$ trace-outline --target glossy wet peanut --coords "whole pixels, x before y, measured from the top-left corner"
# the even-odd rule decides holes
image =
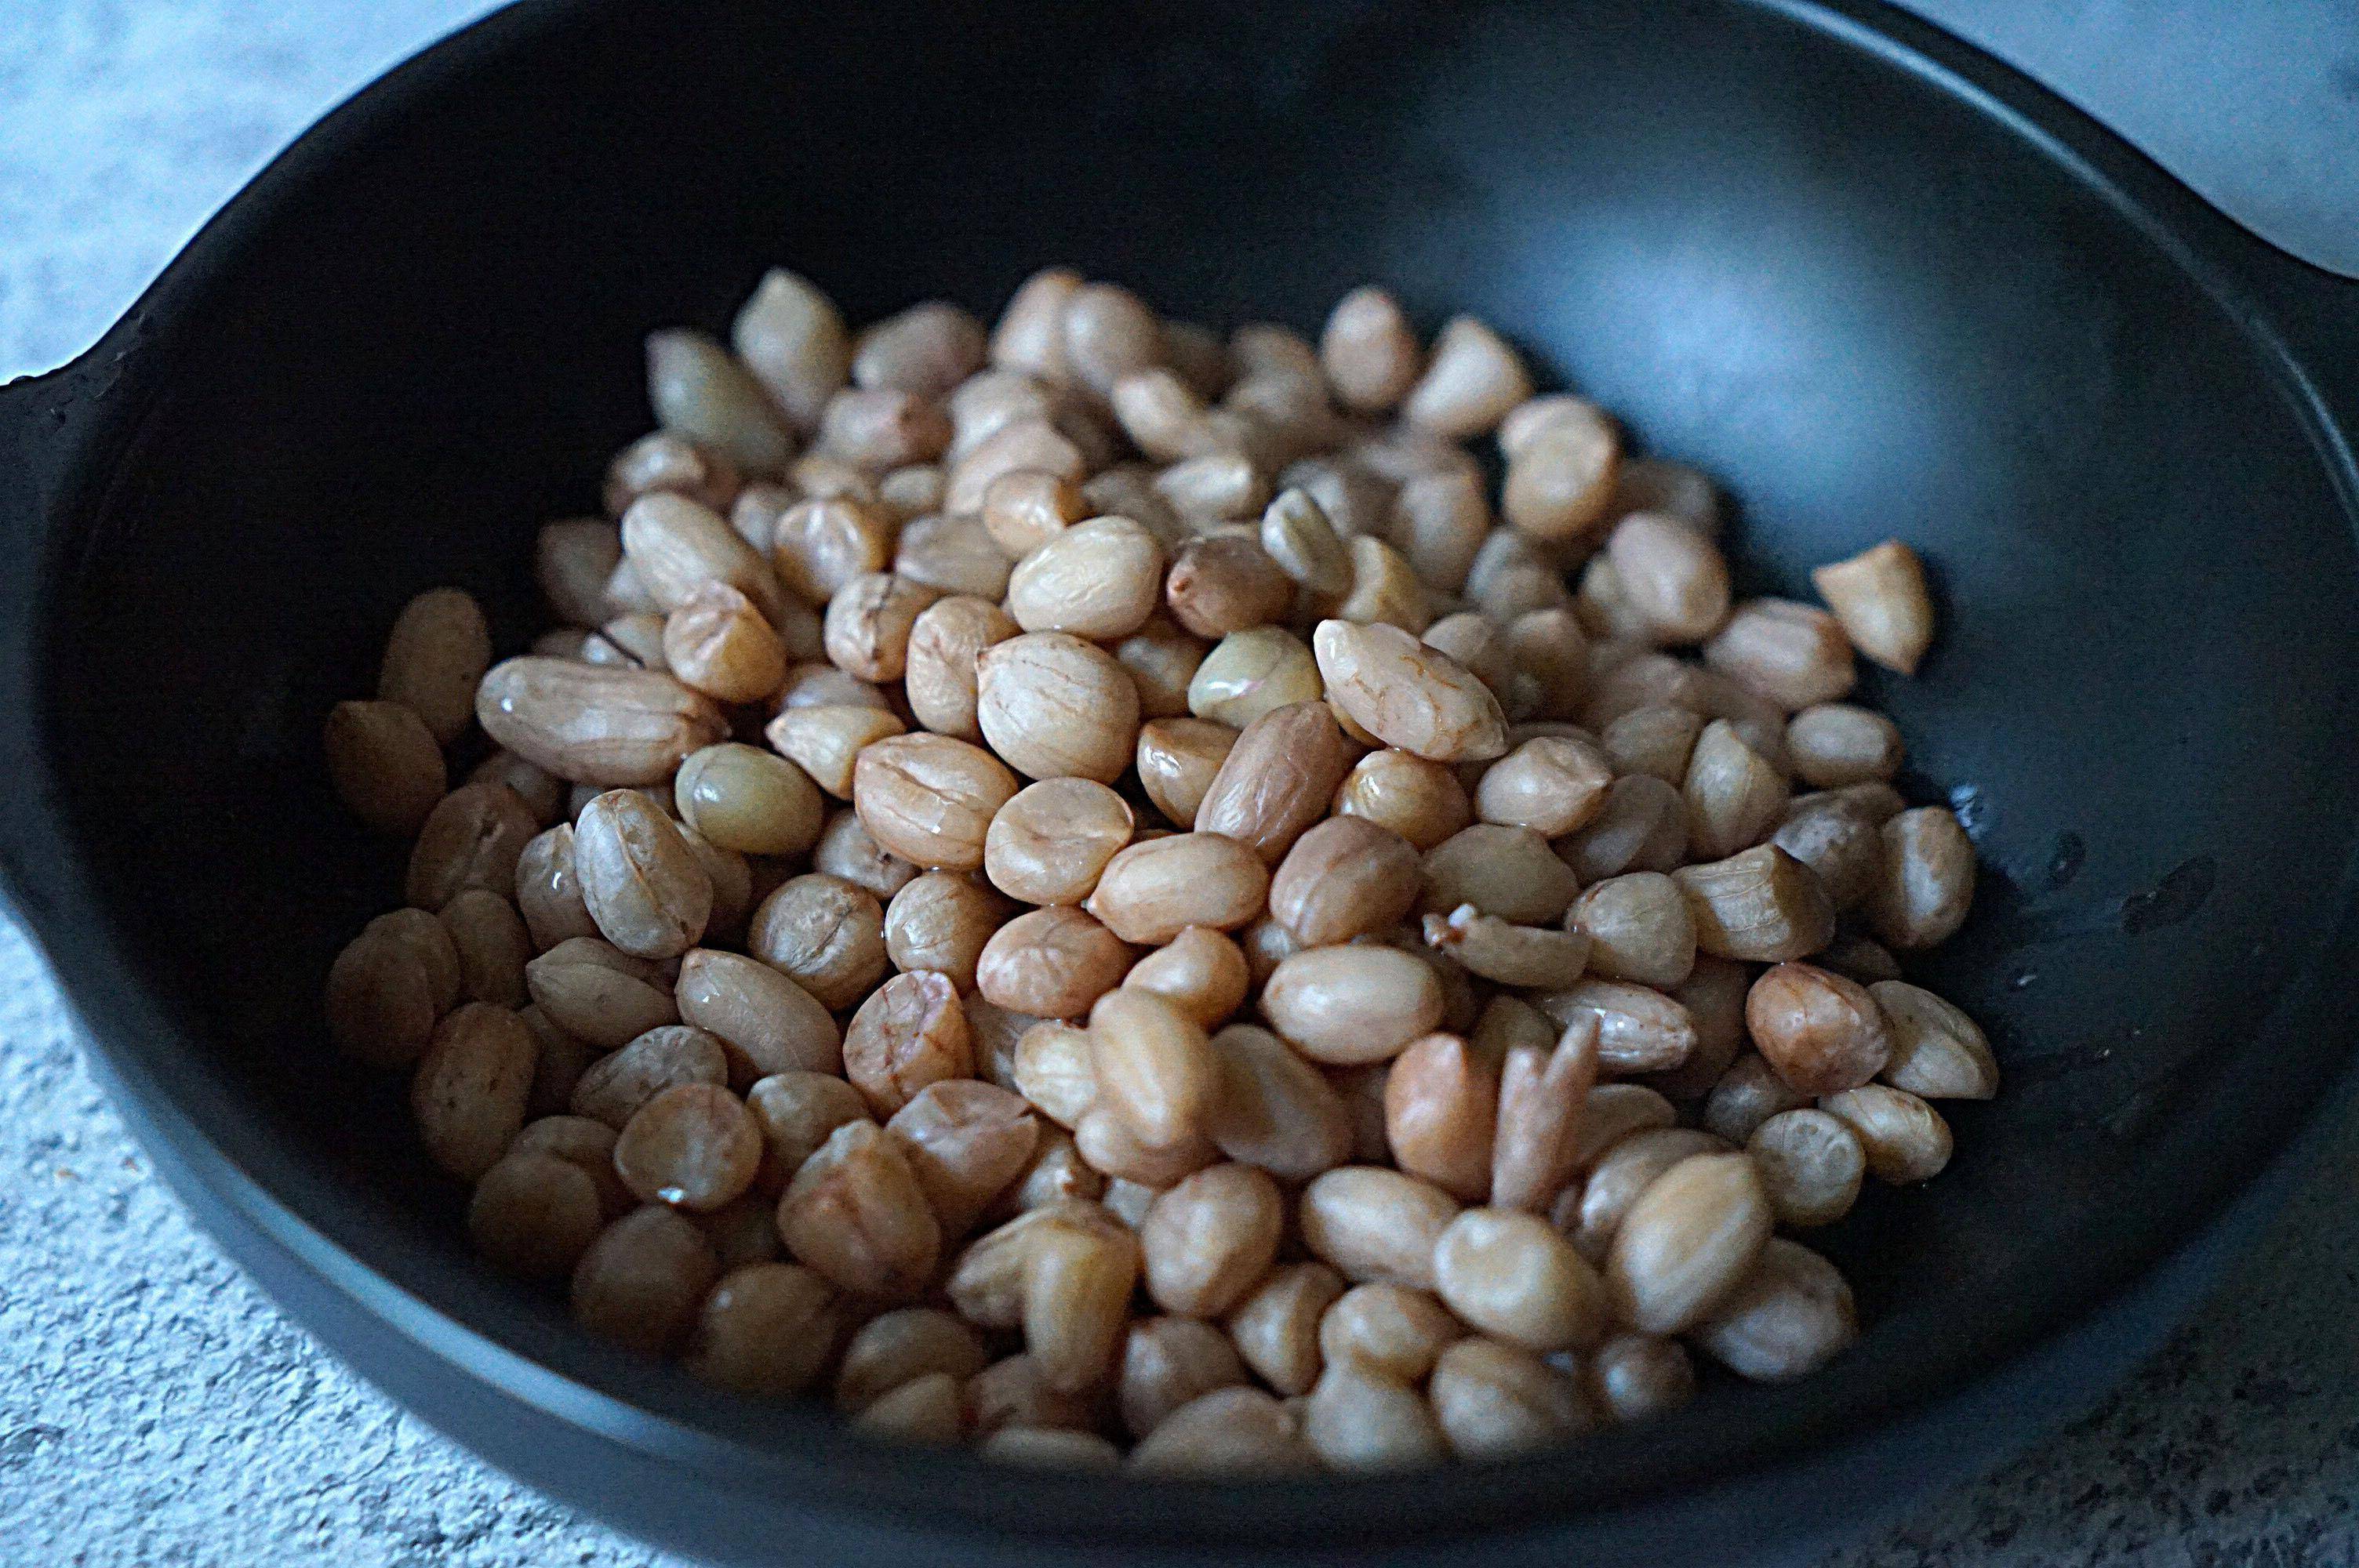
[[[1118,985],[1137,954],[1088,913],[1065,905],[1021,915],[996,933],[984,948],[977,966],[977,989],[995,1006],[1039,1017],[1078,1018],[1086,1014],[1093,1002]]]
[[[965,1235],[993,1201],[1026,1167],[1036,1149],[1040,1125],[1020,1096],[973,1079],[949,1079],[931,1084],[910,1098],[886,1124],[886,1134],[897,1142],[935,1213],[946,1238]]]
[[[1506,719],[1490,690],[1464,666],[1396,627],[1331,620],[1321,622],[1313,637],[1314,654],[1330,699],[1351,719],[1384,742],[1433,761],[1451,762],[1495,759],[1506,751]]]
[[[1386,946],[1349,945],[1307,948],[1284,959],[1270,977],[1263,994],[1263,1009],[1273,1028],[1312,1060],[1330,1065],[1353,1065],[1386,1060],[1440,1022],[1444,1001],[1440,984],[1430,968],[1414,956]]]
[[[1811,1097],[1833,1094],[1865,1084],[1882,1071],[1893,1050],[1893,1038],[1885,1015],[1866,989],[1845,978],[1807,963],[1787,962],[1774,966],[1756,980],[1748,995],[1745,1012],[1748,1033],[1765,1059],[1799,1093]]]
[[[1397,833],[1367,818],[1345,816],[1317,823],[1294,842],[1268,883],[1269,912],[1305,946],[1329,946],[1388,929],[1410,913],[1417,900],[1420,871],[1417,849]]]
[[[1624,1324],[1653,1334],[1678,1333],[1699,1322],[1751,1271],[1769,1235],[1774,1217],[1752,1162],[1743,1154],[1699,1154],[1679,1162],[1650,1184],[1632,1206],[1616,1231],[1604,1272],[1616,1315]]]
[[[1953,1149],[1952,1134],[1944,1118],[1920,1097],[1884,1084],[1871,1084],[1821,1098],[1819,1108],[1844,1122],[1860,1141],[1870,1173],[1889,1184],[1907,1184],[1927,1181],[1945,1168]]]
[[[530,656],[504,661],[487,672],[475,694],[475,716],[493,741],[554,775],[572,782],[614,785],[653,784],[667,778],[689,753],[724,738],[726,724],[710,700],[669,676],[655,672]]]
[[[1566,1238],[1541,1217],[1512,1210],[1471,1209],[1458,1216],[1437,1239],[1434,1268],[1438,1294],[1455,1314],[1474,1328],[1538,1353],[1586,1347],[1603,1336],[1608,1321],[1605,1290],[1596,1272]]]
[[[573,864],[587,911],[605,938],[625,953],[650,959],[673,957],[691,947],[701,935],[713,909],[712,881],[673,822],[636,790],[614,790],[592,799],[575,824]]]
[[[1110,784],[1130,762],[1138,729],[1137,689],[1119,663],[1094,644],[1061,632],[1027,633],[987,647],[978,655],[978,723],[992,750],[1018,772],[1036,779],[1073,775]]]
[[[1210,1037],[1217,1081],[1205,1122],[1206,1134],[1223,1154],[1290,1182],[1304,1182],[1342,1163],[1352,1153],[1353,1141],[1350,1112],[1343,1099],[1328,1079],[1277,1035],[1254,1024],[1230,1024]]]
[[[1120,850],[1109,860],[1083,906],[1125,942],[1155,946],[1169,941],[1190,925],[1234,930],[1258,916],[1266,907],[1270,875],[1248,844],[1214,831],[1200,831],[1140,841]]]
[[[864,1001],[844,1032],[843,1049],[844,1075],[863,1095],[875,1116],[891,1116],[929,1085],[971,1076],[974,1065],[972,1036],[956,991],[947,977],[929,970],[895,975]]]
[[[973,990],[981,953],[992,935],[1016,912],[1007,900],[973,876],[936,871],[916,878],[895,893],[886,909],[884,933],[886,951],[895,968],[903,970],[931,970],[944,974],[962,993]]]
[[[759,1125],[744,1103],[723,1087],[689,1082],[662,1090],[641,1106],[620,1130],[614,1157],[616,1172],[639,1200],[706,1213],[721,1207],[745,1193],[752,1184],[764,1146]]]
[[[1563,1189],[1551,1215],[1569,1234],[1576,1249],[1592,1262],[1603,1262],[1614,1236],[1630,1207],[1652,1183],[1674,1165],[1698,1153],[1726,1153],[1732,1145],[1715,1135],[1694,1128],[1659,1127],[1635,1131],[1614,1141],[1594,1162],[1581,1184]]]

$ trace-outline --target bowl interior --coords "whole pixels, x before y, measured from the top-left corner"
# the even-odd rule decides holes
[[[638,345],[652,326],[721,324],[766,264],[792,265],[863,319],[934,295],[992,313],[1028,269],[1057,261],[1133,284],[1166,310],[1223,327],[1266,317],[1310,330],[1345,288],[1383,279],[1430,326],[1465,309],[1516,337],[1548,376],[1614,409],[1645,449],[1701,464],[1741,503],[1734,540],[1748,588],[1807,593],[1807,567],[1898,535],[1934,564],[1944,606],[1942,640],[1919,679],[1864,681],[1907,733],[1916,798],[1955,803],[1984,864],[1976,918],[1923,975],[1990,1026],[2007,1079],[1996,1103],[1955,1108],[1956,1162],[1924,1189],[1875,1191],[1824,1243],[1858,1281],[1869,1332],[1861,1350],[1800,1390],[1723,1391],[1645,1440],[1657,1454],[1733,1457],[1970,1368],[2118,1278],[2277,1140],[2348,1051],[2306,985],[2345,899],[2356,643],[2351,531],[2297,407],[2266,355],[2149,231],[2034,138],[1931,79],[1780,12],[1733,4],[1089,5],[1045,1],[992,7],[580,5],[460,71],[408,82],[398,113],[362,114],[201,243],[138,424],[80,535],[60,546],[42,703],[71,833],[119,936],[192,1040],[137,1043],[164,1073],[230,1085],[292,1159],[359,1194],[336,1234],[393,1272],[472,1267],[449,1222],[458,1194],[419,1168],[397,1085],[360,1085],[325,1050],[318,982],[340,943],[398,894],[400,857],[340,819],[316,753],[325,708],[370,690],[383,632],[414,590],[456,581],[485,599],[506,650],[538,629],[525,565],[538,523],[592,509],[605,456],[647,427]],[[594,1369],[539,1299],[487,1285],[480,1327]],[[1573,1456],[1560,1498],[1644,1477]],[[1414,1487],[1369,1498],[1370,1521],[1403,1514]]]

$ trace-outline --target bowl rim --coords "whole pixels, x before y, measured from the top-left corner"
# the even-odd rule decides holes
[[[517,1334],[513,1287],[484,1271],[459,1277],[376,1213],[385,1202],[351,1190],[274,1138],[261,1111],[202,1074],[167,1078],[157,1042],[189,1050],[197,1039],[121,946],[55,802],[59,788],[27,703],[0,725],[0,758],[21,782],[0,820],[0,878],[148,1134],[166,1139],[214,1198],[299,1265],[429,1354],[554,1419],[742,1491],[798,1496],[820,1509],[890,1513],[919,1496],[940,1501],[943,1529],[983,1528],[1099,1542],[1288,1545],[1284,1520],[1316,1548],[1524,1529],[1851,1454],[1955,1404],[2005,1368],[2097,1315],[2204,1231],[2323,1102],[2313,1097],[2223,1151],[2208,1176],[2098,1243],[2042,1298],[1995,1305],[1977,1333],[1936,1361],[1886,1366],[1868,1336],[1840,1400],[1816,1383],[1748,1390],[1742,1433],[1712,1432],[1700,1411],[1616,1433],[1611,1455],[1594,1443],[1506,1465],[1371,1478],[1198,1482],[1016,1474],[963,1454],[899,1448],[863,1440],[815,1403],[767,1408],[701,1388],[679,1371],[606,1346],[568,1325],[541,1337]],[[540,46],[599,7],[602,0],[527,0],[460,28],[366,86],[299,136],[208,222],[99,344],[63,371],[5,389],[10,399],[56,409],[66,436],[40,463],[48,536],[0,613],[0,689],[39,690],[39,590],[71,574],[60,519],[93,512],[152,390],[169,370],[174,323],[234,281],[245,239],[368,142],[446,92]],[[1992,120],[2103,198],[2225,311],[2292,393],[2350,513],[2359,517],[2359,471],[2301,357],[2278,332],[2269,297],[2288,269],[2331,276],[2271,249],[2082,112],[1981,50],[1882,0],[1718,0],[1788,23],[1898,70]],[[2322,1011],[2359,945],[2347,867],[2340,914],[2320,952],[2276,1000],[2270,1020]]]

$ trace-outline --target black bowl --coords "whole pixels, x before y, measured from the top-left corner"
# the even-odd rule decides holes
[[[2218,1221],[2343,1076],[2354,995],[2351,784],[2358,760],[2358,290],[2269,251],[2075,112],[1978,54],[1869,0],[1079,5],[679,5],[648,3],[523,5],[441,44],[330,117],[229,206],[98,348],[62,372],[0,392],[0,509],[22,564],[0,586],[0,868],[85,1021],[125,1114],[199,1217],[300,1318],[368,1378],[515,1474],[638,1532],[735,1562],[805,1561],[823,1552],[994,1562],[1441,1559],[1718,1561],[1857,1522],[1995,1454],[2118,1372],[2194,1289]],[[1959,1158],[1940,1183],[1878,1194],[1827,1241],[1860,1283],[1866,1337],[1827,1372],[1788,1389],[1720,1387],[1679,1416],[1513,1465],[1372,1480],[1193,1486],[1033,1476],[862,1443],[813,1408],[757,1408],[601,1346],[472,1261],[451,1219],[459,1195],[419,1167],[396,1085],[358,1085],[322,1046],[317,991],[329,956],[398,886],[395,854],[339,818],[316,757],[323,710],[362,690],[392,612],[419,588],[456,580],[486,600],[505,647],[532,630],[526,543],[540,520],[591,506],[604,455],[643,428],[639,338],[656,324],[721,321],[766,264],[790,262],[863,317],[937,294],[987,310],[1049,259],[1133,282],[1168,309],[1223,324],[1267,313],[1309,329],[1344,288],[1375,276],[1427,315],[1471,308],[1626,418],[1639,440],[1728,480],[1749,587],[1798,591],[1805,567],[1897,534],[1926,550],[1948,600],[1943,642],[1919,680],[1868,682],[1906,730],[1920,789],[1948,792],[1985,860],[1983,911],[1929,977],[1993,1027],[2009,1082],[2001,1100],[1958,1108]]]

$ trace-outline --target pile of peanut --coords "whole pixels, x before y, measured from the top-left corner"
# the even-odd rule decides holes
[[[335,708],[325,748],[338,793],[371,828],[414,838],[405,899],[344,948],[325,986],[332,1034],[358,1061],[407,1073],[426,1153],[472,1190],[467,1227],[495,1266],[567,1285],[582,1325],[730,1389],[776,1398],[822,1389],[864,1429],[1036,1463],[1197,1473],[1393,1467],[1518,1452],[1684,1402],[1698,1352],[1748,1379],[1797,1378],[1855,1337],[1852,1292],[1832,1263],[1783,1235],[1842,1219],[1869,1177],[1917,1184],[1943,1169],[1952,1143],[1934,1099],[1992,1096],[1997,1066],[1978,1026],[1896,965],[1956,931],[1973,897],[1973,853],[1951,811],[1903,804],[1898,730],[1850,695],[1859,655],[1911,673],[1934,630],[1919,559],[1894,541],[1811,574],[1823,604],[1732,598],[1713,486],[1692,469],[1625,455],[1615,425],[1577,396],[1537,395],[1516,351],[1472,318],[1423,342],[1384,291],[1353,291],[1313,343],[1277,325],[1213,332],[1161,318],[1127,289],[1050,269],[1023,284],[993,330],[955,305],[923,303],[855,333],[808,281],[771,273],[720,341],[683,330],[647,341],[656,431],[614,459],[598,516],[547,524],[536,564],[557,628],[498,665],[475,601],[449,588],[413,600],[391,632],[377,698]],[[1505,468],[1496,503],[1468,442],[1495,438]]]

